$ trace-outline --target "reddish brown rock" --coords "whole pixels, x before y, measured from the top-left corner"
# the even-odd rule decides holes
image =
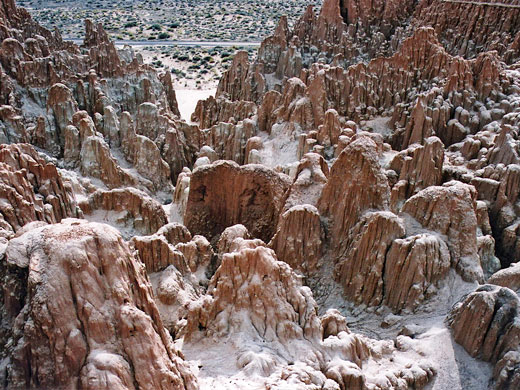
[[[269,245],[275,252],[279,259],[289,264],[292,269],[300,271],[307,275],[316,272],[319,266],[319,262],[323,253],[324,231],[320,220],[320,216],[317,209],[313,206],[306,204],[292,207],[282,215],[275,235]]]
[[[370,212],[363,215],[350,232],[348,241],[345,245],[345,252],[340,252],[337,261],[335,278],[343,287],[345,296],[350,300],[358,304],[362,303],[373,306],[382,303],[386,288],[391,281],[385,280],[387,263],[391,261],[387,254],[395,239],[404,237],[405,231],[403,221],[395,215],[389,212]],[[406,291],[406,287],[400,285],[398,288]]]
[[[324,123],[319,126],[318,135],[318,140],[322,146],[323,145],[328,146],[337,144],[341,134],[342,126],[339,120],[339,116],[336,110],[332,109],[325,112],[324,119]]]
[[[239,51],[234,57],[229,71],[225,73],[221,79],[220,79],[216,94],[216,97],[224,97],[232,101],[247,100],[247,94],[244,89],[248,75],[249,68],[248,53],[245,51]]]
[[[67,217],[75,217],[80,215],[72,189],[68,186],[54,165],[46,162],[41,158],[33,147],[27,144],[19,144],[7,145],[0,145],[0,195],[2,199],[0,211],[4,220],[15,233],[26,224],[33,221],[44,221],[50,223],[56,223]]]
[[[138,257],[144,264],[148,273],[160,272],[172,264],[180,273],[187,273],[189,269],[184,255],[174,246],[169,244],[167,239],[162,235],[156,234],[149,236],[138,236],[132,237],[131,242],[138,253]]]
[[[347,0],[341,2],[341,13],[345,18],[347,23],[352,24],[360,24],[366,27],[374,25],[380,26],[384,32],[390,33],[391,28],[395,27],[401,23],[412,14],[415,6],[414,2],[409,0],[403,2],[397,1],[381,1],[370,2],[363,0]]]
[[[91,65],[99,74],[109,77],[119,75],[123,72],[120,60],[115,47],[104,30],[101,23],[94,26],[93,22],[86,18],[85,23],[85,36],[83,46],[89,49],[89,53]]]
[[[273,251],[262,246],[247,248],[224,255],[220,266],[210,283],[208,291],[209,296],[200,309],[192,314],[190,329],[195,330],[202,325],[205,334],[222,336],[239,331],[256,331],[258,336],[268,341],[279,340],[283,342],[292,339],[312,339],[321,338],[320,321],[316,313],[314,300],[310,291],[299,284],[289,266],[285,262],[277,261]],[[253,329],[248,329],[242,319],[241,310],[246,312]],[[223,317],[227,317],[226,321],[218,320]],[[249,275],[245,279],[242,275]]]
[[[391,200],[392,208],[397,211],[405,200],[419,191],[430,186],[440,185],[442,182],[442,170],[444,159],[444,146],[440,140],[436,137],[431,137],[424,140],[424,145],[415,144],[396,155],[390,163],[389,168],[395,171],[398,175],[398,181],[392,188]]]
[[[454,340],[463,347],[472,356],[490,362],[495,365],[494,378],[497,382],[496,389],[513,389],[518,382],[519,375],[518,368],[514,363],[518,360],[519,352],[520,328],[518,324],[518,309],[520,302],[518,296],[510,289],[487,284],[480,287],[474,292],[462,298],[452,309],[447,318],[447,323],[452,329]]]
[[[103,139],[98,136],[90,136],[81,143],[80,163],[80,167],[82,174],[99,179],[109,188],[114,188],[128,186],[137,186],[138,180],[120,167],[117,161],[112,154],[109,147]]]
[[[5,307],[11,325],[9,346],[2,338],[2,351],[11,359],[6,374],[2,372],[7,388],[19,389],[45,387],[79,389],[129,389],[137,387],[145,389],[197,389],[196,380],[187,365],[175,350],[170,336],[163,327],[146,274],[117,231],[104,225],[69,219],[59,224],[34,229],[11,241],[6,256],[2,261],[2,268],[8,267],[7,276],[26,293],[13,305]]]
[[[245,119],[252,117],[256,112],[256,105],[252,102],[242,100],[232,101],[226,99],[220,98],[217,100],[212,96],[211,96],[205,100],[199,100],[195,109],[192,115],[191,120],[198,123],[201,129],[207,129],[221,122],[228,122],[237,123]]]
[[[246,151],[247,141],[258,133],[255,124],[252,120],[246,119],[236,124],[228,123],[219,123],[206,130],[202,130],[201,135],[201,139],[203,144],[212,148],[221,160],[232,160],[240,164],[244,164],[247,156]]]
[[[346,241],[350,235],[350,231],[360,219],[363,213],[368,210],[383,210],[388,208],[389,204],[390,190],[386,176],[382,172],[378,159],[379,155],[376,143],[368,137],[360,137],[349,145],[343,150],[331,169],[327,183],[324,188],[318,204],[318,208],[321,215],[330,218],[330,234],[334,257],[338,258],[345,251]]]
[[[514,291],[520,290],[520,264],[516,263],[506,268],[502,269],[491,275],[487,282],[490,284],[506,287]]]
[[[225,229],[221,235],[217,244],[217,248],[219,255],[232,252],[235,240],[240,239],[248,240],[251,238],[247,229],[244,225],[239,224],[232,226]]]
[[[134,247],[138,252],[139,259],[145,264],[148,273],[153,273],[162,271],[172,264],[183,275],[187,275],[198,272],[204,272],[209,266],[214,254],[209,242],[203,236],[196,236],[192,238],[190,233],[183,225],[177,224],[168,224],[159,229],[155,234],[148,236],[138,236],[132,237],[131,241]]]
[[[186,243],[192,240],[192,236],[189,231],[185,226],[178,223],[173,222],[163,226],[157,231],[157,234],[164,236],[170,244],[175,245],[182,243]]]
[[[453,181],[445,184],[441,187],[437,186],[428,187],[406,201],[402,208],[402,212],[412,217],[424,228],[444,235],[447,239],[447,243],[450,253],[452,265],[465,280],[483,280],[483,275],[478,256],[477,238],[476,193],[474,187],[458,182]]]
[[[165,191],[171,191],[171,182],[170,177],[171,173],[169,165],[163,160],[159,148],[151,139],[141,135],[136,134],[129,114],[125,112],[121,115],[123,124],[121,127],[122,144],[126,159],[132,164],[141,175],[152,182],[154,191],[162,190]]]
[[[419,3],[411,24],[416,25],[428,25],[434,27],[441,40],[452,54],[468,57],[473,57],[477,53],[483,51],[496,50],[510,60],[519,57],[514,55],[514,41],[518,36],[518,32],[520,28],[520,9],[489,5],[480,5],[479,1],[473,2],[438,2],[430,0]],[[511,0],[492,0],[487,3],[509,4],[513,5],[518,4]]]
[[[435,294],[440,281],[446,277],[451,266],[449,250],[445,242],[434,235],[422,234],[402,239],[396,239],[392,244],[386,256],[384,279],[384,300],[385,304],[399,311],[405,308],[415,309],[425,300]]]
[[[219,161],[213,164],[200,167],[195,170],[191,176],[189,196],[184,219],[186,225],[192,233],[199,234],[212,239],[221,233],[226,227],[241,223],[247,228],[253,237],[258,237],[267,243],[274,234],[278,218],[283,206],[284,195],[290,184],[288,176],[277,173],[261,165],[248,165],[240,167],[236,163],[225,161]]]
[[[132,188],[127,188],[108,191],[98,190],[92,194],[84,201],[79,204],[87,219],[91,219],[104,221],[110,224],[115,224],[123,228],[130,229],[130,237],[133,236],[132,231],[134,229],[142,235],[147,235],[155,233],[158,229],[167,224],[168,220],[164,210],[159,203],[142,192]]]
[[[288,46],[289,31],[287,17],[283,15],[280,19],[273,35],[266,38],[261,45],[258,52],[258,59],[260,63],[264,64],[264,71],[267,73],[271,73],[275,72],[281,56],[283,52]]]

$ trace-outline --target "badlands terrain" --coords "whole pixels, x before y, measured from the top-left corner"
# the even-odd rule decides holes
[[[310,4],[320,6],[322,0],[218,0],[153,0],[149,1],[91,0],[84,1],[70,0],[23,0],[17,4],[27,8],[35,20],[50,30],[59,29],[64,38],[79,39],[84,35],[84,19],[90,19],[96,24],[100,22],[109,36],[115,40],[123,40],[132,45],[136,53],[142,55],[145,62],[162,71],[172,71],[174,87],[184,89],[215,89],[222,74],[229,66],[236,51],[242,49],[249,50],[251,61],[260,42],[273,32],[281,16],[287,14],[289,26],[293,24]],[[212,47],[199,47],[195,43],[202,41],[219,42],[223,41],[234,45],[222,47],[217,44]],[[169,41],[189,41],[195,44],[188,47],[181,45],[160,45]],[[244,47],[243,43],[254,44],[254,50],[250,45]]]
[[[175,90],[171,72],[148,65],[129,47],[117,48],[101,25],[86,19],[81,46],[64,40],[59,29],[49,31],[11,0],[0,0],[0,389],[178,390],[212,389],[325,390],[449,390],[520,389],[520,4],[518,0],[459,1],[447,0],[325,0],[320,7],[308,6],[294,23],[282,15],[272,35],[263,40],[256,54],[239,50],[220,79],[215,95],[200,101],[187,122],[178,111],[186,102]]]

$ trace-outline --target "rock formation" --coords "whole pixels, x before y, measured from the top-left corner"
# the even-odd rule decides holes
[[[253,236],[268,242],[275,232],[278,217],[283,205],[283,197],[290,184],[288,177],[259,165],[248,165],[240,167],[235,163],[224,161],[219,161],[213,164],[197,168],[191,175],[189,195],[184,220],[187,227],[193,234],[200,234],[212,239],[223,232],[225,228],[239,223],[244,225]]]
[[[519,298],[513,291],[507,288],[490,285],[483,285],[455,305],[448,317],[448,323],[452,329],[455,341],[463,346],[470,355],[490,362],[495,365],[494,374],[497,389],[512,389],[519,385],[520,375],[517,364],[519,353],[519,339],[518,312]]]
[[[299,205],[291,208],[282,215],[277,231],[269,245],[273,248],[276,253],[278,258],[287,263],[295,270],[302,270],[306,274],[316,271],[318,267],[318,263],[323,253],[324,231],[320,220],[320,216],[317,209],[311,205]]]
[[[361,137],[351,143],[343,150],[331,169],[328,181],[324,188],[318,203],[318,208],[321,214],[330,218],[332,222],[330,233],[335,256],[340,254],[345,246],[345,240],[354,226],[365,211],[370,210],[383,210],[388,208],[389,204],[390,190],[386,176],[382,172],[378,159],[379,153],[377,144],[371,139],[367,137]]]
[[[63,179],[54,164],[45,162],[31,145],[23,144],[9,145],[3,144],[0,148],[1,201],[0,211],[2,230],[7,234],[16,232],[29,222],[36,221],[43,221],[49,223],[59,223],[63,218],[79,216],[81,213],[77,206],[76,199],[72,190]]]
[[[101,388],[122,389],[138,388],[193,389],[197,387],[195,378],[179,353],[175,351],[170,336],[164,329],[144,270],[115,229],[106,226],[67,218],[62,223],[33,229],[11,240],[2,259],[2,275],[12,288],[3,292],[2,311],[6,316],[1,321],[10,327],[1,339],[2,358],[7,358],[7,364],[2,367],[2,382],[6,388],[22,388],[59,387],[97,389]],[[13,295],[18,290],[22,295]]]
[[[164,210],[158,202],[137,190],[129,188],[130,189],[120,189],[108,191],[98,190],[92,194],[84,201],[79,204],[86,218],[89,219],[91,214],[93,218],[100,217],[109,223],[122,224],[145,234],[153,234],[160,228],[167,223],[167,217]]]
[[[450,251],[452,264],[465,279],[472,280],[482,280],[482,270],[479,262],[477,244],[477,226],[475,198],[476,194],[473,187],[457,182],[448,182],[441,187],[433,186],[421,191],[416,195],[412,197],[403,205],[402,212],[410,216],[423,227],[431,231],[438,232],[447,238],[447,244]]]
[[[129,48],[119,51],[101,25],[85,21],[85,36],[81,47],[42,27],[11,0],[0,1],[0,349],[0,388],[182,389],[209,388],[329,389],[516,389],[520,386],[518,316],[520,277],[520,6],[512,0],[468,1],[324,0],[320,10],[309,7],[296,23],[283,16],[254,57],[240,50],[220,80],[215,97],[198,102],[190,124],[181,121],[171,73],[159,74]],[[477,359],[492,363],[493,372]],[[464,348],[447,349],[453,341]]]

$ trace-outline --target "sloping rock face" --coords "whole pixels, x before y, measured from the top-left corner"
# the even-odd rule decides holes
[[[170,74],[158,75],[152,68],[141,63],[131,50],[122,57],[101,26],[86,20],[86,35],[83,49],[62,40],[58,32],[52,33],[36,24],[24,9],[18,8],[11,2],[2,2],[6,11],[0,21],[2,28],[0,54],[2,85],[0,96],[2,107],[1,138],[4,143],[30,142],[55,158],[64,158],[67,168],[80,167],[82,175],[100,179],[109,188],[133,186],[152,194],[172,191],[172,182],[185,166],[193,164],[200,140],[198,130],[179,120],[179,112]],[[144,131],[153,125],[157,128],[152,132]]]
[[[390,389],[394,386],[422,386],[434,373],[423,360],[405,369],[405,367],[384,369],[380,376],[365,375],[361,368],[368,359],[384,359],[398,353],[395,348],[350,332],[343,317],[337,311],[331,310],[322,318],[318,317],[316,304],[309,289],[302,286],[296,276],[285,262],[277,260],[273,251],[267,248],[258,240],[245,240],[238,236],[228,248],[229,253],[223,253],[222,262],[210,282],[207,294],[191,306],[188,318],[187,333],[188,345],[202,338],[206,340],[227,339],[230,346],[237,349],[235,364],[248,374],[263,377],[276,377],[280,368],[291,377],[291,383],[300,388],[327,387],[345,389],[358,389],[369,388],[378,382],[381,389]]]
[[[375,212],[364,215],[359,222],[355,225],[350,233],[351,241],[346,246],[346,252],[338,262],[336,278],[344,283],[345,295],[358,303],[365,303],[369,305],[377,305],[381,303],[383,295],[385,265],[386,255],[395,239],[405,236],[405,231],[402,221],[392,213],[386,212]]]
[[[480,267],[476,237],[477,225],[475,198],[476,194],[473,187],[459,182],[449,182],[441,187],[432,186],[412,197],[403,205],[402,212],[412,217],[426,229],[437,232],[447,237],[447,243],[450,251],[453,267],[465,278],[469,280],[483,280],[482,271]]]
[[[332,167],[330,172],[328,181],[324,188],[318,203],[318,208],[321,214],[330,218],[332,227],[330,232],[333,242],[334,253],[337,257],[342,251],[345,245],[345,241],[351,230],[364,212],[370,209],[381,210],[388,208],[390,190],[386,176],[382,172],[378,159],[379,153],[376,143],[367,137],[361,137],[348,145],[342,152]]]
[[[389,168],[395,171],[398,176],[396,184],[392,187],[391,200],[391,206],[394,211],[398,211],[402,206],[403,201],[404,201],[419,191],[428,187],[442,184],[442,169],[444,161],[444,146],[440,140],[436,137],[429,137],[424,140],[424,145],[414,144],[397,154],[390,163]]]
[[[384,300],[385,304],[398,310],[409,308],[415,309],[424,301],[435,295],[440,282],[446,277],[451,265],[449,251],[446,243],[435,235],[429,234],[422,234],[402,239],[397,239],[393,241],[386,256],[386,260],[383,278],[384,282]]]
[[[283,197],[290,184],[289,177],[259,165],[248,165],[240,167],[235,163],[223,161],[218,162],[195,169],[191,176],[189,195],[184,220],[187,227],[193,234],[201,234],[212,239],[223,232],[225,228],[237,224],[242,224],[247,227],[253,237],[258,237],[267,243],[274,234],[278,218],[283,205]]]
[[[45,162],[31,145],[24,144],[4,145],[0,146],[0,196],[2,200],[0,210],[2,230],[12,233],[16,232],[29,222],[42,221],[49,223],[59,223],[63,218],[79,216],[81,212],[78,208],[73,191],[65,182],[54,164]]]
[[[481,51],[496,50],[509,64],[518,59],[518,43],[520,24],[520,9],[516,7],[507,7],[507,5],[518,6],[516,2],[509,0],[501,1],[493,0],[484,5],[479,1],[466,3],[425,1],[419,2],[412,24],[429,25],[434,27],[441,40],[451,53],[471,57]],[[467,16],[463,18],[454,16],[461,13]],[[445,28],[449,28],[451,33],[447,33]],[[471,27],[471,36],[468,32]]]
[[[213,258],[214,253],[208,241],[203,236],[194,236],[193,239],[187,228],[182,225],[176,223],[172,223],[164,226],[154,234],[149,236],[134,236],[131,241],[137,251],[138,251],[140,260],[145,264],[147,272],[152,273],[162,271],[170,265],[174,265],[177,270],[186,275],[208,267]]]
[[[99,190],[90,195],[87,199],[79,204],[84,214],[87,219],[100,217],[109,223],[118,223],[124,225],[128,225],[132,228],[143,234],[153,234],[163,226],[167,224],[168,220],[165,212],[161,205],[157,201],[134,189],[129,188],[107,191]]]
[[[520,244],[520,127],[519,8],[512,0],[482,2],[440,1],[325,0],[319,13],[310,7],[293,26],[282,17],[273,35],[263,42],[254,61],[249,62],[247,52],[239,52],[218,85],[216,97],[198,103],[192,125],[180,120],[170,72],[158,74],[127,49],[120,54],[101,26],[86,21],[86,35],[81,48],[40,27],[10,0],[0,1],[0,295],[0,388],[196,388],[195,375],[202,388],[363,389],[473,388],[492,380],[498,389],[519,388],[518,307]],[[443,316],[458,301],[446,319],[454,338],[469,354],[460,366],[453,355],[438,350],[451,341]],[[492,362],[495,373],[487,372],[472,357]],[[183,348],[188,364],[171,345]]]
[[[275,235],[269,245],[275,252],[278,258],[287,263],[295,270],[303,270],[306,275],[317,271],[319,262],[323,253],[324,235],[325,235],[318,211],[314,206],[305,204],[292,207],[283,214]]]
[[[520,355],[518,314],[519,298],[513,291],[507,288],[490,285],[483,285],[455,305],[446,320],[452,329],[454,338],[470,355],[490,362],[495,365],[494,374],[497,389],[515,389],[520,383],[520,374],[518,366],[518,360]]]
[[[273,261],[273,252],[262,245],[255,247],[247,248],[248,244],[244,242],[244,249],[225,255],[219,268],[210,283],[209,292],[213,299],[209,312],[201,315],[199,321],[209,334],[224,334],[241,329],[232,329],[233,324],[239,322],[230,318],[225,321],[218,321],[216,317],[222,318],[237,315],[242,310],[249,310],[250,322],[259,335],[269,341],[306,338],[317,339],[320,335],[320,322],[316,312],[311,294],[309,290],[298,285],[289,266],[282,262]],[[260,280],[274,278],[268,282],[259,283],[253,280],[255,275],[265,275]],[[238,289],[234,286],[238,285],[251,290],[237,295]],[[254,297],[260,302],[265,302],[264,305],[251,304],[250,297]],[[244,278],[243,273],[250,276]],[[243,322],[244,326],[249,323]]]
[[[45,226],[31,230],[11,241],[2,260],[2,275],[22,294],[14,295],[15,290],[2,290],[2,324],[10,326],[2,339],[2,358],[7,359],[7,365],[3,365],[2,374],[4,388],[14,389],[41,388],[133,389],[137,387],[145,389],[196,389],[196,381],[185,362],[174,349],[171,338],[164,328],[153,300],[151,289],[143,269],[117,231],[107,226],[67,218],[61,224]]]

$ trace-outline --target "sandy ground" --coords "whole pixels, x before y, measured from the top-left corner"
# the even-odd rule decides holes
[[[196,107],[196,105],[199,100],[203,100],[209,97],[215,95],[216,89],[207,90],[181,89],[176,89],[176,95],[178,103],[180,114],[181,112],[181,118],[186,120],[189,123],[191,123],[190,118]]]

